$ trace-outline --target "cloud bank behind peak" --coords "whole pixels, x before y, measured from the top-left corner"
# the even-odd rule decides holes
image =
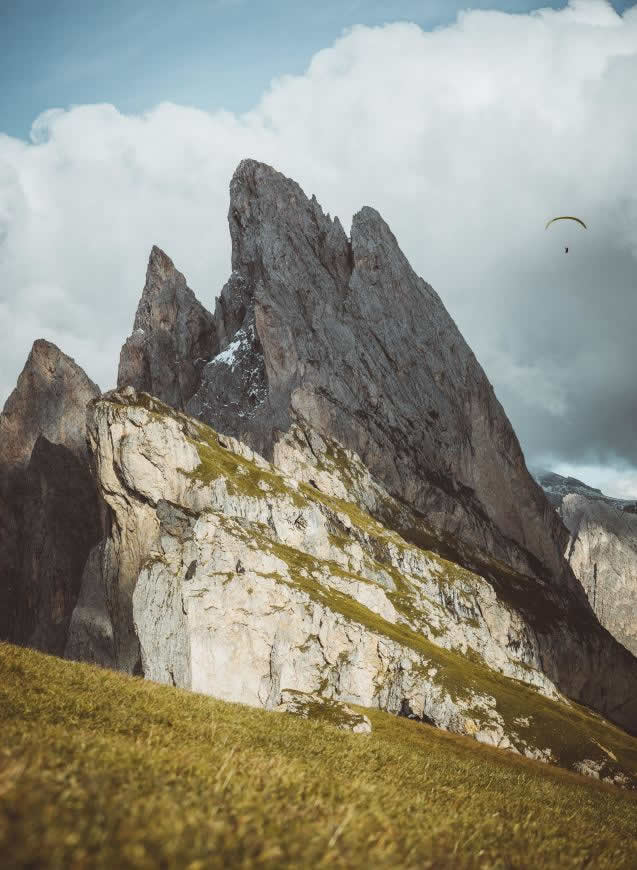
[[[229,179],[240,160],[247,156],[269,163],[296,180],[347,228],[353,213],[366,203],[381,211],[416,271],[436,288],[486,370],[530,460],[637,466],[637,390],[634,385],[633,338],[637,309],[637,116],[631,104],[637,81],[637,8],[617,14],[605,0],[572,0],[566,8],[514,15],[493,11],[463,12],[453,25],[428,31],[407,22],[374,27],[356,26],[314,57],[305,73],[273,81],[254,110],[240,115],[164,103],[140,115],[125,115],[109,104],[48,110],[34,122],[30,143],[0,135],[0,327],[7,338],[1,347],[0,400],[7,398],[35,337],[46,337],[72,356],[103,389],[114,385],[120,345],[130,330],[152,244],[164,248],[209,309],[230,272],[230,240],[226,221]],[[563,213],[582,216],[589,229],[564,221],[544,230],[547,218]]]

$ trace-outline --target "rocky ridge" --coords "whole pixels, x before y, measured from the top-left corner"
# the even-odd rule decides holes
[[[186,405],[187,412],[224,434],[239,438],[267,457],[279,463],[279,443],[288,437],[293,420],[302,420],[305,429],[333,440],[354,453],[393,500],[371,499],[368,509],[380,522],[414,543],[435,551],[487,578],[501,600],[516,610],[535,632],[545,672],[563,691],[633,728],[637,722],[637,701],[633,698],[637,664],[599,625],[583,590],[564,558],[569,534],[527,469],[515,434],[486,377],[434,290],[413,272],[386,223],[368,206],[354,216],[349,239],[338,220],[325,215],[314,197],[308,199],[297,184],[264,164],[246,159],[239,165],[230,185],[229,223],[232,240],[232,274],[220,295],[214,314],[219,350],[202,368],[199,387]]]
[[[369,470],[335,443],[294,424],[285,449],[288,464],[298,469],[305,464],[304,442],[310,437],[322,465],[321,476],[310,465],[302,476],[290,477],[244,445],[155,400],[128,387],[90,404],[89,433],[100,489],[112,515],[111,533],[101,568],[116,647],[117,667],[137,671],[154,680],[269,709],[306,709],[321,701],[375,707],[411,716],[510,750],[570,766],[600,764],[601,775],[626,784],[632,775],[628,759],[613,761],[601,744],[619,760],[616,729],[567,701],[544,674],[535,635],[515,611],[498,601],[488,581],[402,539],[355,503],[341,497],[356,479],[360,490],[368,489]],[[555,737],[555,717],[567,716],[578,736]],[[377,483],[378,493],[391,498]]]
[[[390,492],[421,512],[439,545],[477,568],[499,560],[523,575],[566,588],[575,597],[582,593],[564,568],[562,554],[567,535],[526,468],[516,436],[485,375],[435,291],[414,273],[386,223],[375,210],[366,206],[354,216],[349,239],[338,220],[325,215],[314,197],[309,200],[295,182],[266,165],[245,159],[238,167],[230,185],[229,223],[232,242],[232,275],[220,294],[216,315],[221,351],[228,356],[213,358],[202,370],[201,384],[185,410],[219,430],[246,441],[270,459],[280,432],[286,432],[294,415],[303,416],[312,428],[353,450]]]
[[[592,487],[576,478],[560,475],[554,472],[540,470],[534,472],[534,477],[540,485],[550,503],[555,507],[559,507],[566,496],[571,494],[580,495],[593,500],[601,501],[620,510],[635,513],[635,499],[620,499],[605,495],[600,489]]]

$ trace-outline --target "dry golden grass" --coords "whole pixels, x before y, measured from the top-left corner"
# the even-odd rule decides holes
[[[371,736],[350,735],[328,724],[254,710],[0,643],[0,865],[4,868],[310,867],[431,868],[634,868],[636,864],[637,800],[635,795],[402,719],[367,710],[375,728]]]

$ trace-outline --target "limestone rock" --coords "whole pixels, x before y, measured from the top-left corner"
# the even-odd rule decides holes
[[[592,487],[576,478],[569,476],[563,476],[556,473],[544,470],[538,470],[534,472],[534,477],[543,489],[547,498],[554,507],[559,507],[566,496],[573,494],[584,496],[590,499],[602,501],[621,510],[633,511],[635,499],[626,500],[607,496],[599,489]]]
[[[593,499],[570,493],[561,501],[559,512],[570,533],[566,554],[575,574],[579,579],[600,622],[628,649],[637,655],[637,515],[621,510],[601,499]]]
[[[489,578],[500,600],[508,603],[534,628],[547,675],[565,691],[597,709],[612,710],[630,727],[637,727],[637,702],[625,702],[633,693],[636,665],[600,626],[583,591],[563,556],[569,533],[526,468],[517,438],[485,375],[435,291],[413,272],[386,223],[375,210],[366,206],[354,216],[350,236],[292,181],[261,162],[246,160],[239,165],[230,184],[229,224],[232,241],[232,274],[220,296],[217,314],[221,353],[204,367],[200,388],[187,405],[187,411],[222,432],[248,441],[256,450],[279,462],[278,443],[287,439],[294,421],[358,455],[371,474],[407,511],[386,511],[383,501],[370,510],[404,537],[429,548]],[[612,684],[615,701],[608,701],[607,686]]]
[[[25,475],[21,502],[14,505],[19,531],[19,561],[16,574],[19,586],[15,589],[15,608],[9,638],[46,652],[62,654],[65,647],[70,619],[78,597],[83,568],[90,549],[98,542],[102,534],[99,499],[88,466],[63,445],[53,444],[41,435],[36,442]]]
[[[199,385],[201,367],[218,349],[214,318],[198,301],[182,275],[163,251],[154,245],[149,260],[145,283],[134,322],[133,332],[121,350],[118,375],[118,387],[130,385],[137,389],[149,392],[176,408],[183,408]]]
[[[319,490],[315,484],[291,477],[230,436],[221,435],[153,398],[128,388],[93,402],[89,410],[89,438],[102,495],[109,507],[110,533],[97,557],[104,587],[117,667],[141,673],[150,679],[273,710],[288,706],[292,697],[379,708],[425,721],[519,753],[560,763],[563,744],[553,739],[570,717],[569,703],[543,671],[546,652],[519,613],[498,599],[489,581],[411,543],[377,521],[362,506]],[[581,741],[581,729],[565,763],[602,757],[604,774],[634,776],[616,744],[618,731],[586,713],[594,739]],[[336,458],[321,480],[337,490],[338,466],[348,454],[335,442],[307,430],[289,437],[311,442],[319,455]],[[341,476],[341,486],[363,474],[355,488],[364,491],[366,468],[352,453],[351,477]],[[371,481],[368,496],[397,504],[378,481]],[[293,460],[291,439],[285,448],[290,465],[300,469],[303,457]],[[598,745],[615,747],[615,761],[603,754]]]
[[[310,718],[325,721],[340,729],[362,734],[372,733],[372,726],[368,717],[363,714],[359,714],[343,703],[328,700],[317,694],[309,694],[285,689],[281,694],[281,700],[275,710],[279,712],[285,712],[305,718]]]
[[[73,610],[64,651],[65,658],[115,668],[116,662],[113,627],[106,597],[106,586],[102,571],[105,547],[109,539],[101,540],[90,552],[84,566],[77,602]]]
[[[593,610],[604,627],[633,654],[637,654],[637,516],[634,511],[634,500],[613,498],[577,479],[546,471],[537,471],[536,476],[570,533],[565,550],[566,557],[575,575],[581,583]]]

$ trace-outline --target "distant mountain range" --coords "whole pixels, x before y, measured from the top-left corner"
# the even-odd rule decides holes
[[[574,494],[581,495],[594,500],[600,500],[620,510],[637,513],[637,499],[619,499],[605,495],[601,490],[590,486],[574,477],[560,475],[554,472],[545,470],[531,469],[531,473],[543,489],[548,499],[554,506],[558,507],[566,495]]]

